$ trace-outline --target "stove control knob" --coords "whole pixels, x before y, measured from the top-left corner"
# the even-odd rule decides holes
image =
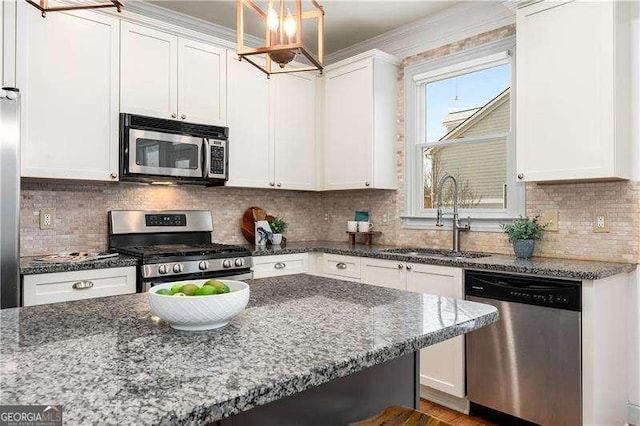
[[[158,270],[159,274],[167,274],[168,270],[168,269],[167,265],[163,264],[158,266]]]
[[[183,271],[184,269],[184,265],[182,264],[174,264],[173,268],[173,272],[175,273],[179,273]]]
[[[235,260],[235,265],[236,267],[240,267],[244,266],[244,259],[240,258],[236,259]]]
[[[198,268],[203,271],[208,269],[209,267],[209,262],[207,261],[202,261],[198,263]]]
[[[231,261],[229,259],[225,259],[222,263],[222,266],[225,268],[230,268],[232,265]]]

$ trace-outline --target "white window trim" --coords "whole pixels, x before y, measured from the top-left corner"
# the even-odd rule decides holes
[[[405,69],[404,82],[405,104],[405,157],[404,161],[405,179],[405,213],[402,217],[405,228],[424,229],[443,229],[435,227],[436,217],[435,209],[423,209],[423,188],[414,182],[422,182],[422,150],[427,144],[425,140],[425,120],[418,120],[418,113],[424,110],[425,101],[422,88],[425,82],[440,79],[449,75],[461,74],[505,63],[508,59],[507,52],[511,52],[511,130],[507,136],[510,149],[507,167],[507,176],[511,177],[512,190],[509,195],[510,202],[507,209],[500,211],[493,209],[459,209],[461,219],[471,216],[472,230],[501,232],[501,224],[525,214],[526,210],[525,199],[525,184],[517,181],[516,177],[515,150],[515,128],[516,106],[514,101],[516,97],[515,76],[515,36],[507,38],[458,53],[412,65]],[[456,143],[473,143],[506,135],[491,135],[480,138],[471,138]],[[445,220],[445,229],[451,229],[451,220]]]

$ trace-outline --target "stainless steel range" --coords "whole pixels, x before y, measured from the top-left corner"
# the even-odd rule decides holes
[[[193,279],[218,278],[245,280],[252,278],[252,259],[250,250],[243,246],[212,243],[213,221],[210,211],[200,210],[172,211],[151,211],[123,210],[109,212],[109,250],[140,258],[137,287],[138,292],[146,291],[155,284]]]

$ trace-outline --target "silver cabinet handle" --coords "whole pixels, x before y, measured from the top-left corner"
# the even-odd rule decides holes
[[[184,114],[182,114],[181,117],[181,119],[184,119],[182,120],[186,119],[186,115]]]
[[[366,187],[369,187],[370,186],[370,182],[366,181],[365,184]]]
[[[286,264],[282,262],[277,262],[279,263],[274,264],[274,268],[279,270],[282,269],[286,268]]]
[[[275,182],[269,182],[269,184],[272,188],[273,187],[275,186]]]
[[[400,264],[396,265],[398,266],[398,269],[402,270],[404,267],[404,265]]]
[[[75,289],[79,290],[92,288],[94,285],[94,284],[92,281],[84,280],[81,281],[75,282],[72,286],[73,289]]]
[[[410,271],[411,269],[412,271],[412,266],[410,265],[406,265],[406,269]]]
[[[114,172],[110,174],[110,176],[112,179],[116,179],[117,177],[117,173]]]
[[[336,264],[336,268],[342,270],[346,269],[347,267],[346,263],[340,262]]]
[[[171,118],[177,118],[177,114],[176,113],[172,113],[171,116]]]
[[[282,185],[281,182],[278,182],[276,186],[279,187],[283,186]]]
[[[519,173],[517,176],[518,179],[521,180],[524,178],[524,174],[523,173]]]

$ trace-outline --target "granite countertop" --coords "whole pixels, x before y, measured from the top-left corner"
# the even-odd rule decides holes
[[[292,242],[281,248],[268,247],[267,249],[252,247],[254,256],[289,254],[309,252],[319,252],[352,256],[367,257],[405,262],[428,264],[505,272],[537,275],[584,280],[594,280],[632,271],[636,268],[635,264],[535,257],[531,259],[519,259],[514,256],[492,254],[486,257],[474,258],[439,258],[417,257],[399,253],[389,253],[384,251],[396,249],[398,247],[384,246],[352,245],[345,243],[322,241],[310,241],[308,242]]]
[[[120,254],[119,256],[105,259],[80,262],[63,262],[59,263],[53,262],[39,262],[34,260],[43,256],[20,257],[20,274],[25,275],[42,274],[46,273],[65,272],[119,267],[134,266],[138,266],[138,259],[132,256]]]
[[[70,424],[177,424],[210,422],[322,384],[494,322],[498,319],[497,309],[487,305],[307,275],[292,276],[255,280],[251,283],[251,297],[247,309],[223,329],[200,332],[180,332],[151,317],[146,293],[30,307],[0,310],[0,404],[62,404],[64,421]]]

